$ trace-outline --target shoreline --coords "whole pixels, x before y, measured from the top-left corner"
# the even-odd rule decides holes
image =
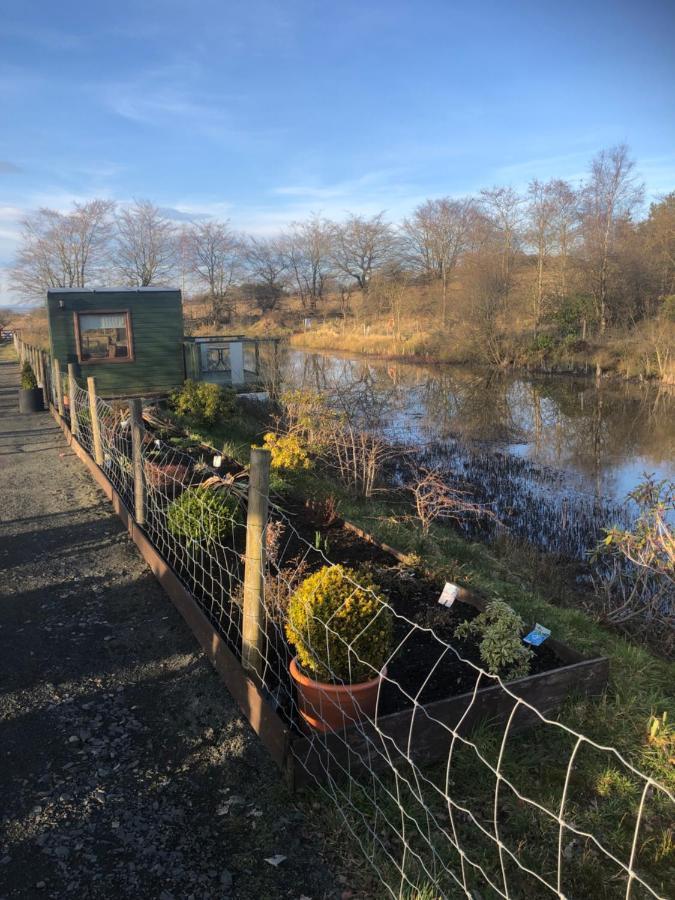
[[[549,376],[581,379],[638,385],[648,385],[653,387],[675,389],[675,384],[656,378],[647,378],[643,376],[623,375],[616,371],[609,369],[598,371],[590,361],[582,368],[548,368],[540,366],[524,366],[511,363],[500,366],[474,361],[445,360],[437,357],[417,354],[401,354],[320,346],[294,342],[297,333],[288,337],[288,346],[292,349],[341,357],[356,357],[377,361],[436,367],[458,367],[474,369],[489,373],[518,374],[532,376]]]

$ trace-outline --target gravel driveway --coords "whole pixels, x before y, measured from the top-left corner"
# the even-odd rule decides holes
[[[18,368],[13,361],[0,364],[0,835],[0,897],[155,898],[330,898],[351,895],[343,877],[334,880],[316,834],[293,803],[274,766],[115,517],[48,413],[16,415]],[[286,857],[277,867],[266,861],[279,855]]]

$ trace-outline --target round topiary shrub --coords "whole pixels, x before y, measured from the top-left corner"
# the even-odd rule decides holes
[[[36,389],[38,386],[37,379],[32,367],[28,361],[26,361],[22,364],[20,386],[24,390],[29,390]]]
[[[393,615],[376,585],[367,576],[340,565],[324,567],[304,580],[290,598],[286,635],[295,648],[300,666],[316,680],[331,683],[358,683],[372,679],[381,671],[390,652],[393,632]]]
[[[168,510],[167,521],[169,530],[176,538],[189,542],[215,543],[237,520],[239,509],[238,499],[231,493],[198,485],[187,489],[182,495],[171,503]]]

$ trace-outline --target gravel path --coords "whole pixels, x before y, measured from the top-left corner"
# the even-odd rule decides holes
[[[144,564],[104,498],[69,448],[49,414],[16,415],[17,364],[3,360],[0,364],[0,835],[0,898],[248,898],[338,898],[351,895],[343,877],[333,879],[316,836],[285,789],[275,767],[198,648],[191,634]],[[287,857],[277,867],[265,861],[278,855]]]

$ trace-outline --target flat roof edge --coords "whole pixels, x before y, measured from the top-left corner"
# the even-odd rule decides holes
[[[76,293],[148,293],[152,292],[173,293],[180,293],[180,288],[148,286],[135,288],[123,287],[85,288],[64,287],[66,288],[51,288],[47,289],[47,294]]]

